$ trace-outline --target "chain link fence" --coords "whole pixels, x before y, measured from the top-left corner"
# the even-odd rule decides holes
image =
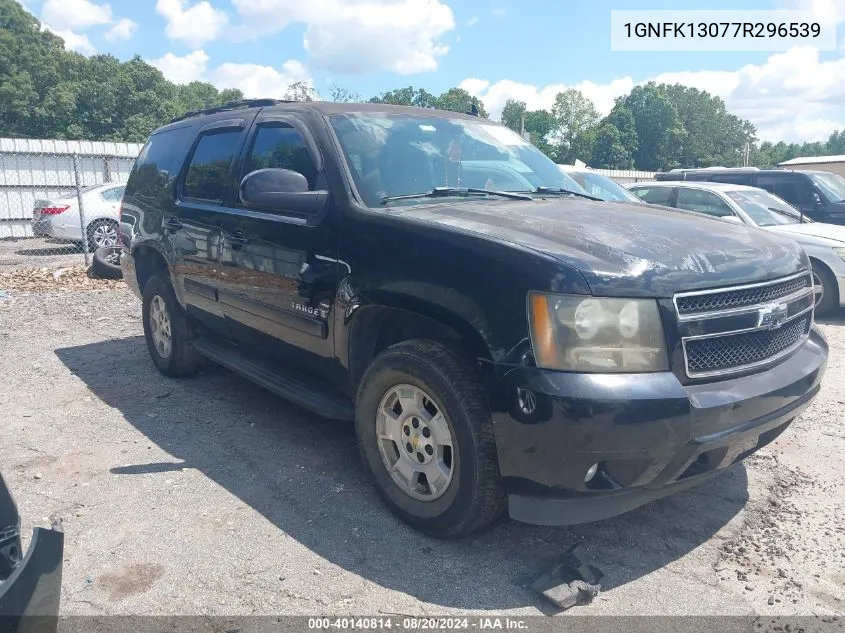
[[[0,138],[0,268],[37,267],[53,267],[88,265],[92,253],[98,248],[116,242],[118,235],[118,217],[123,188],[136,157],[142,148],[141,144],[103,142]]]

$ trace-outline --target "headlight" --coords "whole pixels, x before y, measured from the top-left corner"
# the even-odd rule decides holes
[[[649,299],[598,298],[579,295],[562,295],[531,293],[529,297],[529,316],[532,343],[537,365],[547,369],[586,372],[652,372],[668,370],[668,358],[663,330],[656,301]]]
[[[834,247],[833,250],[841,259],[845,260],[845,247]]]

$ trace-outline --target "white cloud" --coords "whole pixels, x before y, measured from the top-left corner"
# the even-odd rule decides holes
[[[455,27],[454,16],[449,6],[437,0],[311,0],[231,0],[245,24],[235,32],[244,40],[280,31],[291,24],[305,24],[303,42],[312,64],[338,73],[353,74],[384,70],[402,74],[412,74],[436,70],[439,58],[449,51],[440,38]]]
[[[138,24],[130,19],[124,18],[114,23],[112,27],[106,32],[104,36],[107,41],[112,42],[130,39],[134,34],[138,28]]]
[[[662,74],[646,79],[664,83],[678,83],[707,91],[724,99],[729,111],[754,123],[760,140],[810,141],[823,140],[835,129],[843,129],[845,118],[845,58],[821,61],[817,50],[811,47],[797,47],[785,52],[773,54],[761,65],[747,65],[734,71],[692,71]],[[589,82],[571,85],[557,84],[540,87],[508,80],[485,84],[484,80],[473,78],[465,80],[460,86],[482,99],[491,116],[498,117],[508,98],[525,101],[529,109],[550,108],[557,93],[567,88],[576,88],[593,101],[601,114],[609,113],[616,97],[626,94],[637,84],[631,77],[621,77],[604,84]]]
[[[178,84],[185,84],[195,81],[202,81],[205,77],[209,56],[202,50],[198,50],[181,57],[168,53],[161,58],[149,60],[150,64],[159,69],[168,80]]]
[[[206,0],[186,6],[186,0],[157,0],[155,10],[167,20],[165,32],[170,39],[180,41],[195,48],[218,38],[229,20],[228,16],[225,12],[214,7]]]
[[[111,8],[109,4],[97,4],[88,0],[47,0],[42,9],[42,21],[61,31],[83,30],[92,26],[108,24],[112,21]]]
[[[178,84],[185,84],[195,81],[209,82],[219,89],[234,88],[240,89],[246,98],[284,98],[288,88],[293,83],[301,81],[313,87],[313,81],[304,65],[295,59],[284,62],[279,69],[266,65],[239,63],[224,63],[214,68],[208,68],[209,57],[202,49],[180,57],[170,52],[158,59],[149,60],[149,63],[160,70],[166,78]]]
[[[42,29],[49,31],[60,37],[64,40],[64,46],[66,50],[78,52],[86,56],[94,55],[97,51],[86,34],[80,34],[70,30],[65,30],[55,29],[47,25],[42,23]]]
[[[284,63],[280,71],[268,65],[225,63],[208,73],[208,80],[219,89],[234,88],[241,90],[246,98],[284,98],[288,88],[292,83],[303,81],[313,86],[313,82],[304,66],[299,61],[291,60]]]
[[[476,78],[469,78],[460,83],[460,87],[482,99],[486,108],[495,119],[499,116],[508,98],[525,102],[529,110],[551,109],[558,93],[570,88],[578,89],[595,104],[600,113],[605,114],[612,108],[615,98],[625,94],[633,88],[634,82],[630,77],[615,79],[607,84],[598,84],[588,81],[570,85],[562,84],[552,84],[540,88],[533,85],[507,80],[502,80],[493,84],[487,81]]]
[[[473,16],[467,20],[466,25],[466,26],[471,27],[473,26],[479,22],[479,18],[477,16]]]
[[[778,0],[777,4],[778,8],[787,9],[811,11],[814,19],[825,25],[831,25],[845,21],[845,0]]]
[[[492,8],[491,14],[492,16],[497,17],[501,17],[505,16],[507,12],[506,8],[502,7],[497,7],[493,9]]]

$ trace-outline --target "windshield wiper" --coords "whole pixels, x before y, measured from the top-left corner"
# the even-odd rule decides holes
[[[563,188],[558,188],[539,186],[529,193],[538,194],[547,194],[570,195],[579,197],[595,201],[604,201],[603,199],[594,196]]]
[[[383,197],[381,201],[384,204],[390,201],[407,199],[447,197],[457,196],[458,197],[481,196],[485,195],[498,196],[510,199],[531,201],[533,199],[528,195],[521,193],[474,188],[446,187],[435,187],[434,189],[424,192],[390,196]]]

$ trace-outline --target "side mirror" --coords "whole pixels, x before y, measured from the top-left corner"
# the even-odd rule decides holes
[[[744,223],[741,218],[735,215],[731,215],[729,216],[722,216],[721,218],[722,220],[737,224],[744,224]]]
[[[329,195],[327,191],[309,191],[307,179],[300,173],[286,169],[269,168],[252,171],[244,177],[240,185],[240,200],[246,207],[272,212],[288,212],[311,215],[319,213],[326,205]]]

